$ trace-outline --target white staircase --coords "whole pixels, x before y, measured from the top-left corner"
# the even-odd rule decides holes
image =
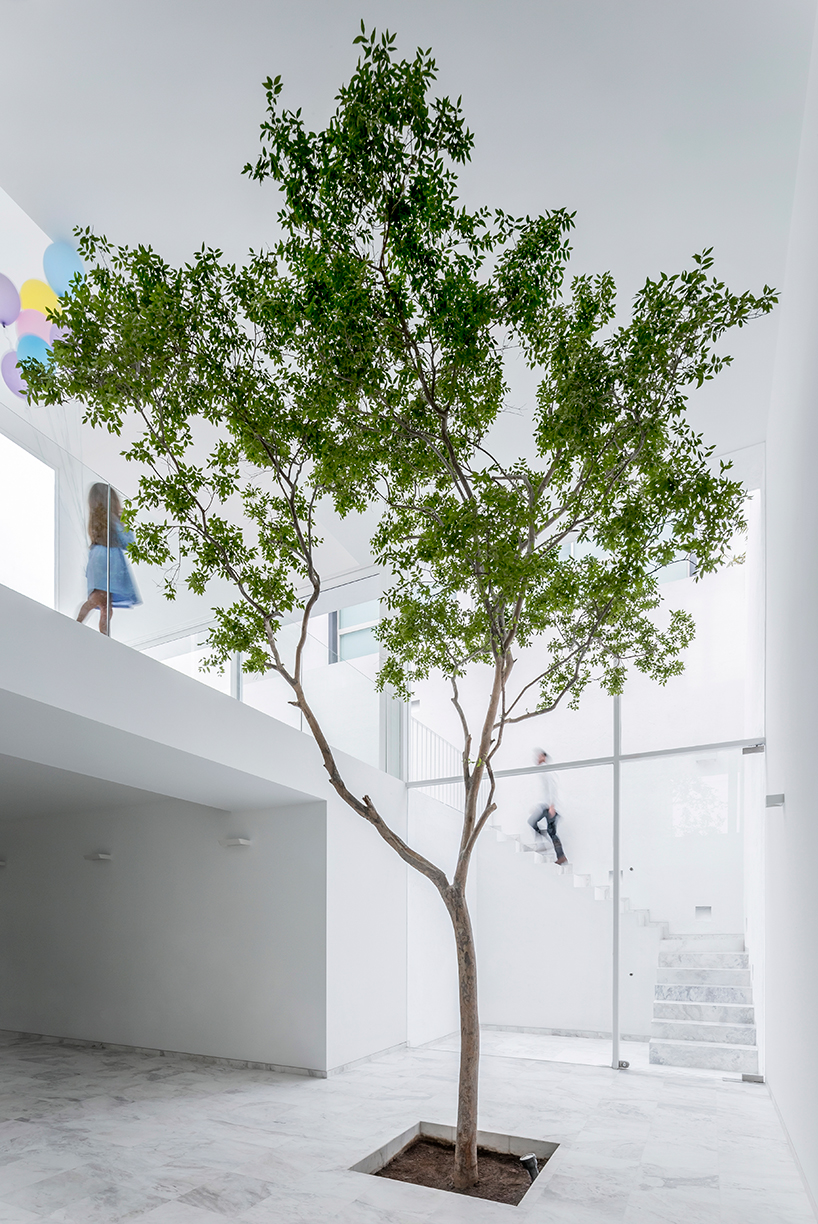
[[[661,942],[650,1048],[650,1063],[662,1065],[716,1069],[747,1074],[758,1074],[758,1059],[749,958],[741,935],[691,935],[666,936]]]
[[[649,1050],[651,1064],[721,1070],[744,1074],[758,1074],[759,1063],[749,959],[742,935],[691,934],[669,935],[669,923],[654,920],[647,909],[632,909],[629,897],[620,897],[620,910],[641,926],[657,928],[661,931]],[[592,889],[594,900],[610,900],[611,886],[595,884],[590,875],[575,874],[571,865],[557,866],[552,849],[543,841],[533,846],[523,835],[505,832],[499,824],[492,825],[497,841],[513,843],[513,849],[532,862],[545,864],[548,871],[571,878],[574,887]]]
[[[574,888],[585,888],[592,889],[594,899],[600,901],[610,900],[612,893],[611,884],[596,884],[591,875],[575,873],[570,863],[559,865],[553,850],[543,837],[538,844],[533,844],[525,839],[521,834],[505,832],[499,824],[491,825],[498,842],[511,842],[516,851],[529,857],[531,862],[546,864],[551,872],[571,878]],[[629,898],[620,896],[620,912],[632,914],[638,926],[659,927],[666,939],[669,928],[668,923],[652,919],[649,909],[632,909]]]

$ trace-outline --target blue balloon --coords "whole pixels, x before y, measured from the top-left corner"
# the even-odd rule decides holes
[[[84,266],[78,254],[68,243],[60,242],[54,242],[46,250],[43,257],[43,266],[46,279],[57,296],[61,296],[68,291],[70,281],[77,273],[84,274]]]
[[[51,347],[40,337],[35,335],[27,334],[19,338],[17,349],[17,356],[18,362],[31,358],[35,358],[45,364]]]

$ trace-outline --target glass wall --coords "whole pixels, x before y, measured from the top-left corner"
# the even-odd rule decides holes
[[[649,1036],[654,1015],[654,990],[660,968],[661,941],[674,950],[693,941],[704,950],[713,942],[703,937],[732,936],[743,942],[745,924],[744,818],[747,802],[742,749],[735,749],[625,761],[621,765],[621,861],[622,931],[620,980],[623,1034]]]
[[[754,1046],[763,1027],[763,844],[764,840],[763,675],[763,552],[761,496],[756,490],[746,503],[747,533],[735,543],[732,563],[715,575],[696,580],[695,565],[685,557],[661,573],[661,624],[675,607],[689,611],[696,625],[695,639],[683,656],[684,672],[663,687],[633,671],[618,703],[621,733],[617,749],[614,732],[616,702],[596,690],[584,694],[579,712],[562,709],[509,730],[495,763],[500,775],[494,825],[501,840],[513,842],[522,856],[501,895],[506,906],[518,909],[521,931],[535,914],[546,931],[570,924],[571,937],[556,942],[573,948],[575,972],[571,973],[544,939],[527,977],[533,1003],[526,1022],[534,1028],[586,1030],[595,1007],[600,1031],[612,1031],[614,970],[616,975],[621,1038],[639,1043],[607,1049],[606,1061],[671,1061],[672,1065],[753,1069],[759,1056]],[[412,779],[430,779],[459,773],[459,729],[446,686],[431,681],[418,689],[412,712]],[[559,772],[561,820],[558,831],[570,866],[563,875],[609,907],[604,930],[560,895],[551,845],[537,841],[526,820],[541,798],[542,783],[531,763],[536,747],[545,748]],[[474,671],[460,686],[462,704],[477,723],[490,676]],[[615,761],[619,771],[619,879],[613,879],[614,832],[611,807]],[[572,1003],[539,985],[540,962],[576,1003],[575,1023],[569,1023]],[[519,866],[541,858],[550,874],[539,881],[549,898],[531,892],[532,876]],[[423,788],[455,807],[462,807],[462,784]],[[515,668],[514,682],[526,684],[538,661],[523,652]],[[504,987],[515,1002],[508,1014],[526,1012],[511,980]],[[619,891],[618,944],[614,938],[612,893]],[[668,1054],[660,1042],[678,1038],[680,1045]],[[705,998],[713,982],[725,997]],[[503,999],[495,998],[491,1007],[502,1012]]]
[[[580,710],[569,710],[566,702],[551,713],[517,724],[506,726],[502,746],[493,760],[496,770],[529,768],[534,762],[535,749],[542,748],[558,762],[611,756],[612,750],[612,700],[596,686],[591,686],[583,695]],[[441,679],[432,678],[419,684],[414,692],[413,717],[462,753],[462,727],[452,704],[452,687]],[[473,735],[478,734],[492,679],[489,668],[475,668],[458,684],[461,701],[468,714]],[[510,693],[515,694],[536,675],[536,650],[521,651],[514,669]]]
[[[692,576],[661,586],[666,605],[661,614],[666,621],[671,608],[685,609],[693,616],[696,629],[694,641],[684,653],[684,672],[662,686],[636,672],[631,672],[622,701],[622,751],[627,754],[672,747],[729,741],[763,735],[763,612],[764,606],[761,496],[756,490],[747,504],[748,533],[735,544],[733,564],[696,582]]]
[[[764,979],[763,903],[763,754],[736,747],[724,750],[675,755],[622,763],[622,893],[620,987],[622,1035],[650,1039],[649,1062],[756,1074],[762,1070]]]
[[[634,909],[650,911],[652,917],[668,924],[669,932],[714,931],[733,933],[743,931],[742,754],[740,747],[718,752],[652,758],[622,763],[621,846],[623,881]]]

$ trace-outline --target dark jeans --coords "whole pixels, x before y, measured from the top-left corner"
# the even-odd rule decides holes
[[[537,833],[541,832],[538,825],[545,819],[547,825],[547,832],[552,841],[557,859],[565,857],[564,849],[556,830],[556,824],[560,814],[556,812],[551,816],[547,806],[543,805],[534,812],[528,819],[528,823]]]

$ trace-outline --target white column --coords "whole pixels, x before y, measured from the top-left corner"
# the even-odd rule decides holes
[[[818,1198],[818,976],[818,506],[818,63],[813,52],[787,265],[779,318],[779,339],[767,445],[767,793],[785,793],[785,807],[766,812],[766,977],[767,1080],[814,1198]]]

